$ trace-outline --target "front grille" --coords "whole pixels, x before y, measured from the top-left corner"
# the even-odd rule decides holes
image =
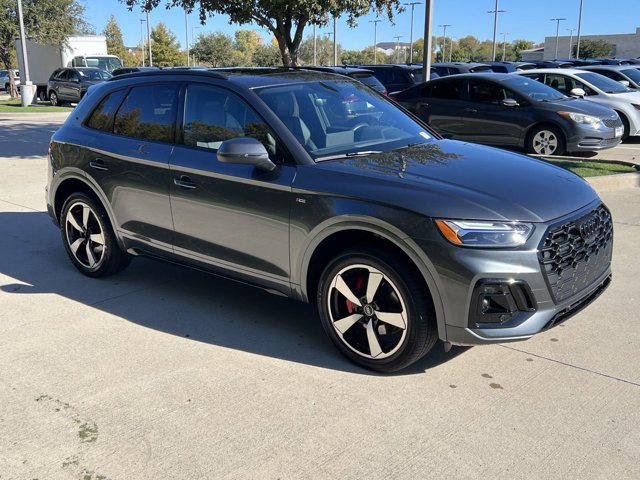
[[[613,243],[613,225],[610,213],[604,205],[599,205],[596,209],[577,219],[571,220],[561,225],[550,227],[540,247],[538,256],[544,274],[555,301],[559,303],[574,296],[590,286],[602,276],[608,269],[611,262]]]
[[[606,119],[602,119],[602,121],[606,127],[611,128],[615,128],[623,126],[622,122],[619,117],[614,119],[612,118],[604,118]]]

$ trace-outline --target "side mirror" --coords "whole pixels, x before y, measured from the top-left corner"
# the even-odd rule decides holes
[[[517,107],[520,105],[518,101],[512,98],[507,98],[503,100],[502,101],[502,105],[506,107]]]
[[[619,83],[628,88],[630,87],[630,82],[627,80],[619,80]]]
[[[223,141],[217,152],[217,159],[221,162],[226,163],[245,164],[252,165],[262,170],[271,171],[276,168],[275,164],[270,160],[267,150],[261,142],[254,138],[250,137],[238,137]]]
[[[582,97],[586,96],[586,92],[581,88],[575,88],[570,91],[570,95],[574,97]]]

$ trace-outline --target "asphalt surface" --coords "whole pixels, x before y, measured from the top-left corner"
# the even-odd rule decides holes
[[[352,365],[335,351],[308,306],[186,269],[137,258],[122,275],[96,281],[79,275],[67,258],[58,233],[44,211],[45,157],[48,137],[60,121],[52,116],[0,117],[0,470],[0,479],[131,479],[258,478],[420,479],[425,478],[640,479],[640,327],[637,249],[640,241],[640,189],[607,193],[603,197],[613,212],[615,224],[614,282],[599,300],[568,322],[524,343],[455,349],[446,354],[438,344],[432,355],[398,375],[376,375]]]

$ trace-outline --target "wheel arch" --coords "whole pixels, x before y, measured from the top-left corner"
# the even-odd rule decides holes
[[[62,208],[66,199],[72,194],[78,192],[84,193],[90,196],[100,203],[107,213],[111,226],[120,246],[124,247],[123,241],[119,233],[116,220],[110,204],[107,200],[106,197],[98,185],[80,171],[69,173],[57,183],[51,197],[51,204],[55,217],[56,222],[59,226]]]
[[[435,268],[426,255],[414,241],[398,229],[378,219],[372,218],[362,218],[356,219],[352,217],[348,219],[337,219],[328,224],[319,226],[309,235],[310,239],[296,267],[298,273],[299,287],[293,286],[301,300],[307,302],[314,302],[320,276],[326,265],[337,254],[348,246],[360,244],[378,246],[391,249],[409,262],[418,272],[431,298],[435,311],[439,337],[446,341],[445,316],[442,296],[438,284]]]
[[[563,126],[559,123],[555,122],[551,120],[542,120],[537,122],[530,126],[527,130],[524,138],[525,142],[525,147],[527,146],[532,134],[537,128],[546,126],[550,126],[560,131],[563,137],[563,140],[566,147],[567,141],[567,135]]]

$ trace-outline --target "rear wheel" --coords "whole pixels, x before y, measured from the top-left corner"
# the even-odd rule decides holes
[[[351,360],[367,368],[384,372],[393,372],[405,367],[422,357],[432,348],[437,339],[437,328],[432,303],[415,269],[385,252],[377,249],[365,248],[346,251],[333,260],[325,269],[320,280],[317,302],[323,326],[327,334],[340,351]]]
[[[536,127],[529,133],[527,144],[527,152],[547,156],[564,154],[566,150],[564,136],[558,128],[551,126],[544,125],[542,126]]]
[[[92,198],[83,193],[74,193],[64,203],[60,217],[61,234],[64,245],[70,258],[78,270],[89,277],[101,277],[114,274],[125,268],[130,262],[130,256],[120,248],[104,208]]]
[[[49,98],[51,105],[55,107],[60,105],[59,99],[57,94],[55,91],[51,91],[49,94]]]

